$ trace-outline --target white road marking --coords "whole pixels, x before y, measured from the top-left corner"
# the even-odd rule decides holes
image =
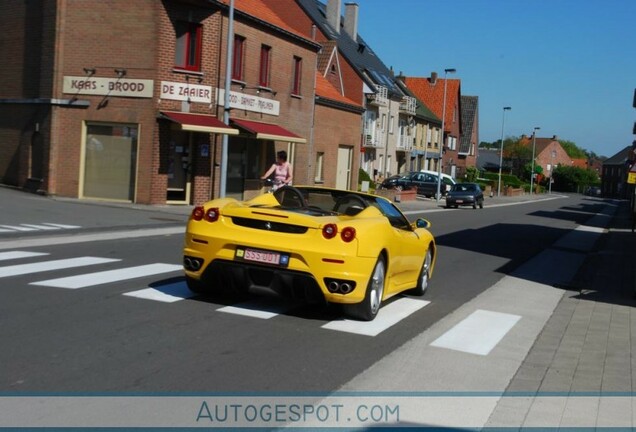
[[[577,227],[576,226],[575,230],[587,232],[598,233],[603,233],[607,230],[606,229],[602,227],[597,227],[591,226],[581,225]]]
[[[520,319],[520,315],[515,315],[497,312],[482,310],[477,310],[430,344],[432,346],[450,349],[484,356],[489,354],[491,350],[495,347]]]
[[[381,308],[378,314],[374,320],[369,322],[356,321],[344,319],[332,321],[322,326],[322,328],[333,330],[369,336],[375,336],[379,334],[428,304],[431,303],[428,301],[405,297],[397,300]]]
[[[290,309],[287,305],[277,304],[278,305],[270,304],[266,304],[261,301],[256,300],[242,303],[235,306],[228,306],[218,309],[218,311],[238,315],[262,319],[270,319],[285,312]]]
[[[81,226],[71,225],[64,224],[50,223],[43,223],[43,225],[45,225],[62,228],[65,229],[76,229],[81,228]]]
[[[0,252],[0,261],[4,260],[8,260],[24,258],[39,256],[50,255],[47,253],[34,252],[16,251],[11,251],[9,252]]]
[[[61,229],[60,227],[43,225],[35,224],[21,224],[21,226],[29,228],[33,228],[37,230],[57,230]]]
[[[184,281],[177,282],[156,287],[149,287],[145,289],[124,293],[123,295],[126,296],[168,303],[171,303],[183,300],[194,296],[194,293],[191,292]]]
[[[0,267],[0,277],[14,276],[39,272],[78,267],[120,261],[119,259],[115,259],[92,257],[80,257],[78,258],[74,258],[48,261],[36,263],[15,265],[11,266]]]
[[[0,241],[0,250],[19,248],[47,246],[54,245],[71,244],[101,241],[136,238],[180,234],[185,234],[185,229],[183,225],[178,227],[152,228],[148,229],[134,230],[89,234],[83,234],[61,237],[55,237],[33,238],[5,241]]]
[[[81,226],[71,225],[52,223],[42,223],[38,224],[31,224],[9,225],[0,225],[0,232],[33,231],[41,230],[44,231],[66,229],[76,229],[81,228]]]
[[[36,231],[37,229],[24,226],[20,225],[21,226],[4,225],[0,225],[0,227],[2,227],[8,229],[12,231]]]
[[[31,283],[31,285],[45,286],[72,289],[76,289],[130,279],[182,270],[183,266],[179,265],[157,263],[152,264],[113,270],[92,273]]]

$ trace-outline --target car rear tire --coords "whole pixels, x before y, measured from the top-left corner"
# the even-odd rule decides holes
[[[384,259],[381,255],[377,261],[368,283],[365,296],[362,302],[355,304],[345,305],[345,312],[350,316],[357,319],[365,321],[372,321],[377,315],[381,305],[385,285],[386,275],[386,264]]]
[[[416,287],[409,292],[416,296],[423,296],[425,293],[427,291],[430,279],[430,272],[432,261],[432,252],[429,245],[418,278]]]
[[[186,283],[190,291],[197,294],[201,294],[205,292],[206,291],[206,287],[204,283],[202,281],[186,276],[185,279],[186,279]]]
[[[482,199],[479,204],[480,209],[483,209],[483,199]]]

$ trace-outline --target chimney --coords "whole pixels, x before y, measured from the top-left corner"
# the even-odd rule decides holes
[[[328,0],[326,7],[326,16],[328,24],[332,26],[336,33],[340,33],[341,6],[341,0]]]
[[[345,3],[345,8],[344,29],[349,36],[355,41],[357,40],[358,20],[358,15],[359,7],[357,3]]]
[[[558,137],[557,135],[553,135],[552,140],[554,141],[558,141]]]
[[[438,72],[431,72],[430,81],[431,84],[436,84],[438,74],[436,73]]]

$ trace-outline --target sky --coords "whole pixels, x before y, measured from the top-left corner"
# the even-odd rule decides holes
[[[632,106],[636,84],[636,0],[446,0],[433,2],[428,0],[342,0],[342,4],[353,1],[359,5],[358,33],[386,65],[407,76],[427,77],[435,70],[442,79],[445,69],[457,69],[447,77],[461,79],[461,94],[479,97],[479,141],[493,142],[505,137],[531,135],[535,127],[540,127],[536,137],[551,137],[555,135],[597,155],[610,157],[634,142],[633,128],[636,121],[636,109]],[[504,106],[512,109],[504,114]]]

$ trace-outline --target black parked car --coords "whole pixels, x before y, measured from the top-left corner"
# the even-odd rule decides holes
[[[433,197],[437,194],[438,177],[432,174],[420,172],[408,172],[408,173],[392,176],[386,179],[381,184],[381,188],[390,189],[398,188],[403,190],[416,189],[418,195],[423,195],[427,197]],[[447,191],[447,186],[443,181],[440,186],[442,194],[443,196]]]
[[[601,188],[596,186],[591,186],[593,187],[589,187],[585,190],[584,194],[588,196],[597,196],[597,197],[601,196]]]
[[[451,188],[446,197],[446,208],[462,206],[472,205],[474,210],[478,206],[483,209],[484,195],[479,185],[475,183],[457,183]]]

